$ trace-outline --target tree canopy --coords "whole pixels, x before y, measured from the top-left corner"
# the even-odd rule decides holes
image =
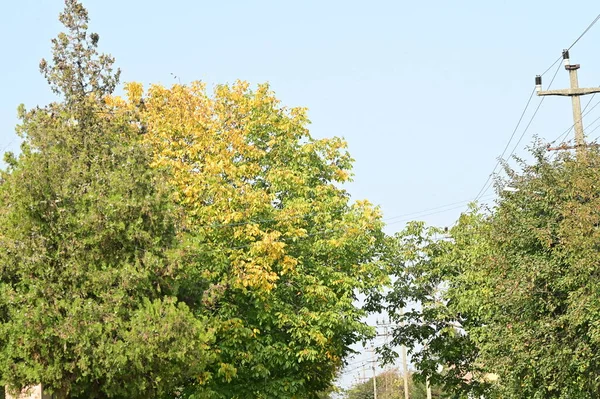
[[[14,388],[40,383],[59,397],[148,397],[171,391],[190,378],[203,374],[207,356],[205,349],[210,335],[202,318],[194,314],[184,302],[178,300],[174,282],[179,277],[171,253],[177,248],[175,207],[170,202],[170,190],[159,170],[150,168],[151,152],[128,119],[111,116],[105,102],[118,81],[119,72],[113,72],[111,58],[97,53],[98,35],[87,33],[88,14],[77,1],[67,0],[65,11],[59,16],[67,31],[53,40],[53,61],[41,61],[40,68],[61,100],[46,106],[19,110],[21,122],[17,129],[24,141],[20,156],[7,155],[8,170],[2,172],[0,196],[0,374],[2,382]]]
[[[224,397],[311,397],[330,385],[353,343],[368,336],[371,331],[360,318],[366,314],[355,305],[356,294],[377,289],[386,278],[376,258],[384,246],[380,212],[364,201],[350,204],[348,194],[338,186],[350,178],[351,159],[345,149],[345,143],[338,138],[315,140],[308,134],[306,109],[282,107],[267,84],[251,90],[248,83],[239,81],[233,85],[219,85],[211,97],[201,82],[167,88],[154,84],[145,94],[139,84],[128,84],[126,99],[113,98],[113,106],[122,112],[136,113],[145,129],[144,140],[155,149],[153,167],[168,170],[175,191],[174,200],[182,209],[180,239],[185,242],[184,257],[188,278],[188,304],[209,319],[218,340],[213,351],[219,354],[219,362],[212,371],[211,389]]]
[[[421,224],[412,224],[398,238],[397,279],[388,299],[390,311],[407,324],[396,331],[396,342],[404,342],[415,347],[414,359],[420,369],[456,392],[487,392],[489,397],[518,398],[593,398],[599,395],[598,333],[600,294],[597,286],[600,209],[600,155],[596,149],[581,150],[578,156],[563,154],[554,160],[546,158],[543,147],[534,151],[534,164],[521,163],[521,172],[507,169],[508,178],[500,183],[511,190],[500,190],[497,206],[487,212],[476,209],[462,216],[458,224],[446,236],[441,229],[427,228]],[[412,300],[421,304],[401,317],[395,310]],[[445,366],[443,371],[436,370],[439,364]]]
[[[20,106],[18,132],[24,141],[20,155],[8,154],[0,185],[0,382],[16,389],[39,382],[60,398],[212,397],[233,398],[313,398],[330,387],[352,345],[374,333],[362,319],[366,312],[356,305],[357,295],[377,291],[386,278],[380,261],[385,243],[380,212],[367,201],[352,202],[342,185],[350,180],[352,160],[342,139],[314,139],[309,135],[306,109],[283,107],[267,84],[253,89],[245,82],[219,86],[209,95],[201,82],[167,88],[153,84],[145,93],[140,84],[126,84],[124,97],[114,95],[120,77],[110,56],[97,53],[99,35],[88,33],[88,13],[77,0],[68,0],[60,19],[67,30],[53,40],[53,59],[39,66],[59,101],[27,110]]]

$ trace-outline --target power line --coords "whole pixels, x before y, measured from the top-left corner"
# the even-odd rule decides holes
[[[540,108],[544,101],[545,97],[542,97],[531,117],[529,121],[509,155],[506,158],[507,161],[514,153],[532,124]],[[497,162],[496,165],[483,186],[475,200],[477,200],[487,192],[491,186],[491,178],[497,168],[504,159],[500,157]],[[559,63],[554,74],[548,86],[548,90],[551,87],[557,75],[561,65]],[[510,139],[508,143],[510,145]]]
[[[461,204],[465,204],[469,203],[473,201],[472,199],[467,199],[469,200],[464,200],[455,202],[440,206],[419,211],[403,214],[391,217],[385,218],[384,217],[383,221],[387,221],[396,219],[401,218],[405,218],[411,216],[417,216],[420,214],[438,210],[440,209],[449,207]],[[442,212],[443,212],[447,210],[443,210]],[[449,210],[451,209],[446,209]]]
[[[566,49],[568,50],[572,49],[579,41],[584,36],[588,33],[588,32],[600,19],[600,15],[599,13],[596,17],[588,26],[577,38],[576,40],[572,42],[570,46]],[[557,60],[552,63],[540,76],[543,76],[548,72],[558,63],[562,60],[562,56],[560,56]]]
[[[600,20],[600,15],[599,13],[596,17],[590,24],[583,32],[568,48],[569,51],[586,33]]]
[[[593,99],[597,93],[594,93],[590,98],[583,110],[583,114],[582,118],[586,116],[595,108],[599,105],[600,105],[600,101],[596,102],[596,104],[586,112],[587,109],[591,103]],[[562,141],[573,129],[575,125],[575,123],[574,122],[571,126],[562,133],[555,139],[548,144],[551,145],[558,141]]]
[[[477,201],[483,193],[483,191],[491,179],[493,175],[500,163],[500,158],[501,160],[509,147],[511,142],[515,135],[521,123],[528,108],[535,93],[535,86],[532,91],[517,123],[504,149],[492,171],[488,176],[488,177],[484,184],[473,201]]]
[[[597,126],[588,133],[588,135],[590,135],[598,129],[600,128],[600,124],[599,126]],[[597,137],[592,141],[597,142],[598,139],[600,139],[600,136]]]
[[[488,176],[484,184],[473,201],[477,201],[491,186],[490,182],[495,172],[502,161],[505,153],[522,121],[523,118],[535,93],[535,87],[531,94],[512,134],[505,148],[499,158],[491,173]],[[587,27],[571,44],[568,48],[568,51],[575,46],[589,31],[600,19],[600,14],[598,14],[592,22]],[[542,98],[528,125],[521,136],[508,158],[513,154],[528,128],[540,107],[543,102],[543,98]],[[551,70],[555,65],[559,64],[559,69],[562,56],[556,59],[540,76],[543,76]],[[552,81],[548,87],[550,87],[556,76],[558,68],[552,79]]]
[[[2,150],[0,150],[0,153],[4,153],[14,142],[16,139],[17,138],[13,138],[9,143],[2,148]]]
[[[513,148],[513,149],[507,158],[507,159],[511,157],[513,155],[521,141],[531,125],[536,115],[544,101],[545,97],[542,97],[531,118],[529,122],[525,128],[519,139]],[[548,86],[548,90],[551,87],[557,75],[561,65],[559,64]]]
[[[430,216],[432,215],[441,213],[453,210],[460,209],[464,208],[465,204],[446,209],[428,213],[426,214],[420,215],[420,217]],[[388,223],[387,224],[387,225],[391,225],[395,224],[410,221],[415,219],[413,218],[407,218]]]
[[[588,127],[590,127],[595,124],[599,119],[600,121],[600,117],[595,118],[592,122],[588,124]],[[598,125],[597,127],[591,130],[589,134],[590,134],[598,128]]]

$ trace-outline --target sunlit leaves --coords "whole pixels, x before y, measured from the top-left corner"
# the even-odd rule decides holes
[[[126,99],[112,98],[106,100],[117,114],[134,116],[145,128],[143,139],[154,151],[153,167],[168,173],[175,190],[173,200],[182,207],[179,236],[184,241],[185,273],[198,278],[196,287],[188,286],[190,297],[202,295],[202,305],[197,311],[213,321],[218,344],[214,349],[222,360],[213,368],[214,390],[226,397],[238,396],[291,397],[295,395],[311,396],[330,385],[351,344],[371,332],[360,320],[364,313],[353,303],[357,293],[377,289],[386,278],[376,260],[383,244],[381,214],[365,200],[351,205],[347,194],[340,186],[350,178],[352,161],[341,138],[313,140],[308,131],[306,109],[283,107],[266,84],[252,90],[247,82],[218,86],[208,95],[204,84],[196,82],[189,85],[151,86],[145,93],[139,84],[128,84]]]
[[[578,156],[563,154],[553,161],[547,160],[542,147],[534,150],[535,162],[531,165],[522,163],[520,172],[509,170],[506,184],[515,190],[500,192],[497,206],[488,213],[473,211],[463,215],[446,236],[440,230],[416,224],[409,226],[398,239],[396,265],[398,278],[388,298],[391,307],[399,307],[412,299],[422,305],[398,318],[408,324],[396,330],[396,342],[419,344],[414,358],[418,367],[457,392],[466,392],[481,383],[482,388],[490,381],[488,396],[507,398],[595,398],[600,391],[597,376],[600,368],[598,330],[600,315],[600,291],[597,283],[600,211],[600,155],[596,149],[581,150]],[[434,372],[439,365],[447,367],[440,373]],[[448,385],[453,374],[457,383]]]

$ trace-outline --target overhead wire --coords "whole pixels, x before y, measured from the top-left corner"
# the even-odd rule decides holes
[[[597,103],[588,110],[587,109],[593,100],[595,96],[598,93],[594,93],[590,98],[584,108],[582,112],[583,112],[582,117],[576,122],[579,122],[586,116],[594,109],[599,105],[600,105],[600,101],[596,102]],[[550,146],[558,141],[561,142],[573,129],[575,125],[575,123],[574,123],[556,138],[549,143]]]
[[[588,124],[588,128],[589,127],[593,126],[596,122],[600,120],[600,116],[598,117]],[[597,127],[591,130],[588,134],[588,135],[594,132],[598,127],[597,125]]]
[[[567,49],[568,50],[572,49],[579,41],[600,19],[600,14],[598,14],[595,18],[587,27],[571,44]],[[562,56],[560,56],[557,60],[552,63],[540,76],[543,76],[548,72],[558,63],[562,60]]]
[[[600,19],[600,15],[599,13],[596,17],[588,26],[580,35],[568,48],[568,50],[569,50],[593,27]]]
[[[590,135],[600,128],[600,125],[597,126],[589,132],[586,134]],[[600,138],[600,136],[597,137],[592,140],[593,142],[597,142]]]
[[[469,203],[473,201],[472,199],[465,200],[459,201],[436,207],[423,210],[399,215],[382,219],[384,222],[400,218],[406,218],[410,216],[419,216],[424,213],[429,214],[429,212],[436,211],[442,209],[439,213],[454,209],[455,208],[445,209],[442,208],[446,208],[461,204],[465,204]]]
[[[505,158],[503,157],[504,153],[500,156],[494,168],[486,181],[486,182],[476,197],[475,201],[479,200],[489,189],[492,185],[492,177],[499,165],[504,161],[509,159],[513,155],[527,132],[532,124],[540,108],[544,101],[545,97],[542,97],[527,124],[513,148],[509,155]],[[557,75],[561,65],[559,64],[547,88],[550,89]],[[512,139],[513,135],[506,146],[509,146]],[[520,125],[521,118],[519,122]]]
[[[15,142],[16,138],[12,138],[14,139],[10,140],[8,144],[3,147],[0,151],[0,154],[2,154]]]
[[[476,196],[474,200],[475,201],[479,200],[480,196],[482,196],[485,188],[487,186],[496,170],[501,163],[500,158],[501,160],[509,147],[511,142],[515,135],[524,117],[533,97],[535,93],[535,86],[530,95],[518,121],[501,155],[499,160],[496,163],[491,173],[489,174],[487,179],[482,187]]]
[[[504,158],[504,155],[511,142],[514,137],[517,130],[518,129],[535,93],[535,87],[530,95],[525,107],[521,114],[516,126],[505,148],[499,158],[492,171],[488,176],[484,184],[475,197],[474,201],[479,200],[482,195],[484,195],[491,186],[492,177]],[[569,50],[575,46],[589,31],[600,19],[600,14],[598,14],[590,24],[586,28],[570,45],[567,49]],[[528,128],[540,107],[543,102],[543,98],[542,98],[527,127],[524,131],[508,158],[513,154]],[[557,64],[559,64],[559,69],[562,56],[556,59],[540,76],[543,76],[549,72]],[[552,82],[555,79],[558,69],[553,77]],[[553,82],[548,86],[550,87]]]
[[[507,159],[508,159],[513,155],[532,123],[539,110],[545,99],[545,97],[542,97],[530,119],[529,122],[525,128],[522,133],[510,154],[508,155]],[[548,86],[548,89],[550,89],[560,69],[560,63],[554,74]]]
[[[466,206],[463,204],[451,208],[429,213],[422,215],[420,215],[420,217],[424,217],[433,215],[441,213],[448,211],[460,209],[464,208]],[[415,220],[412,218],[406,218],[404,219],[399,220],[389,223],[387,223],[388,226],[391,225],[399,223],[408,222],[406,221]]]

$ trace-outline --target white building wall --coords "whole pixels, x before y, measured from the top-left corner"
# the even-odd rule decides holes
[[[37,385],[35,386],[26,388],[22,390],[20,394],[16,395],[11,394],[6,388],[6,399],[51,399],[51,396],[43,394],[43,390],[41,385]]]

